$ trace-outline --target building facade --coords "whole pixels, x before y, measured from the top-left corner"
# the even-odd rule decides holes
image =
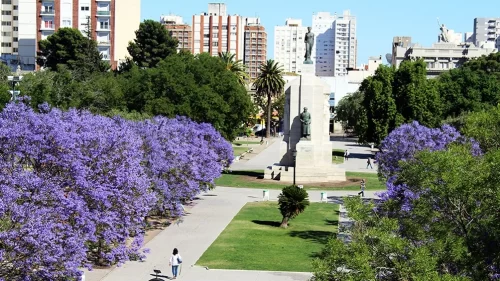
[[[274,40],[275,44],[274,49],[274,60],[283,67],[284,72],[295,73],[301,73],[304,59],[305,51],[304,37],[307,31],[307,27],[302,26],[302,20],[298,19],[287,19],[284,26],[276,26],[274,30]]]
[[[258,18],[255,23],[249,22],[248,18],[245,23],[245,28],[244,57],[243,61],[246,66],[247,73],[252,80],[256,79],[260,73],[260,68],[261,64],[265,63],[267,58],[267,33],[265,30],[264,26],[260,25]]]
[[[474,18],[474,30],[473,41],[475,45],[479,47],[486,43],[494,44],[497,49],[500,50],[500,18]]]
[[[458,45],[451,43],[436,43],[429,47],[424,47],[417,44],[412,44],[410,43],[405,46],[400,46],[393,43],[393,52],[392,65],[399,67],[402,61],[409,60],[423,59],[427,66],[427,77],[432,78],[437,76],[441,73],[461,66],[465,62],[470,59],[480,57],[484,55],[488,55],[497,51],[492,44],[488,47],[475,47],[474,44],[469,43],[465,43]]]
[[[189,25],[184,23],[182,17],[173,15],[166,16],[161,16],[160,21],[165,27],[169,32],[172,37],[177,39],[179,43],[177,50],[179,51],[183,50],[186,51],[193,52],[193,36],[192,27]]]
[[[317,76],[338,76],[347,75],[349,69],[356,69],[357,57],[356,17],[350,14],[350,11],[344,11],[342,15],[332,14],[328,12],[320,12],[313,15],[312,22],[312,30],[316,37],[315,48],[313,48],[312,56],[315,62],[316,67],[315,72]]]
[[[237,60],[242,60],[244,51],[244,19],[238,15],[228,15],[226,5],[222,3],[208,3],[208,12],[198,15],[194,15],[192,20],[193,40],[192,54],[197,54],[206,52],[211,54],[213,56],[217,56],[219,52],[229,52],[235,55]]]
[[[18,58],[10,61],[6,64],[12,65],[17,63],[24,70],[34,70],[36,66],[36,60],[38,48],[38,42],[45,39],[62,27],[77,28],[85,37],[87,29],[91,31],[90,37],[97,42],[98,48],[103,57],[113,68],[128,55],[127,47],[129,41],[135,39],[135,32],[138,28],[140,23],[140,0],[6,0],[2,0],[2,28],[1,46],[2,58]]]

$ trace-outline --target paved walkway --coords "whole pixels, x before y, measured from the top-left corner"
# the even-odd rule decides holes
[[[195,205],[186,216],[181,224],[168,227],[149,242],[145,247],[152,250],[144,262],[128,262],[124,265],[111,271],[98,269],[94,271],[86,273],[86,281],[146,281],[152,279],[153,268],[161,270],[163,275],[171,276],[168,260],[174,247],[178,247],[184,260],[181,277],[179,279],[190,281],[232,281],[236,280],[241,281],[306,281],[312,276],[308,273],[294,273],[250,271],[218,270],[207,270],[201,267],[193,266],[205,251],[219,235],[243,206],[248,202],[262,201],[262,190],[255,189],[218,187],[214,190],[200,195]],[[357,191],[328,191],[329,202],[337,202],[342,196],[355,195]],[[309,191],[311,201],[316,202],[320,200],[320,191]],[[270,190],[270,200],[276,200],[280,190]],[[374,192],[366,191],[367,198],[374,198]]]
[[[339,167],[343,168],[347,171],[352,172],[361,172],[376,173],[377,169],[376,164],[373,165],[373,169],[366,169],[368,157],[373,157],[370,147],[357,144],[355,140],[351,139],[333,136],[331,137],[333,149],[337,149],[348,150],[350,153],[350,159],[343,164],[340,164]],[[270,143],[266,149],[247,161],[238,162],[231,165],[231,170],[263,170],[267,167],[279,162],[280,158],[279,151],[281,140],[281,138],[271,138]]]

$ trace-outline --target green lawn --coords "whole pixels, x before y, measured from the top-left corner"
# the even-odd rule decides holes
[[[288,229],[280,229],[281,216],[276,202],[254,202],[245,205],[226,228],[195,264],[215,269],[229,269],[252,270],[312,272],[311,262],[323,248],[330,237],[337,232],[338,218],[338,205],[323,203],[313,203],[301,214],[290,222]]]
[[[255,144],[259,144],[260,143],[260,139],[252,141],[234,141],[232,144],[236,146],[249,145]]]
[[[273,180],[264,180],[263,177],[264,170],[258,170],[256,171],[233,171],[230,173],[225,173],[219,178],[215,182],[217,186],[235,187],[272,189],[281,189],[285,186],[291,183],[285,183]],[[385,190],[385,184],[379,181],[377,174],[371,173],[346,172],[347,181],[339,183],[331,183],[304,185],[304,188],[311,190],[317,189],[328,190],[359,190],[361,178],[367,181],[366,186],[366,190]]]
[[[344,163],[344,150],[340,149],[333,149],[332,152],[332,163],[336,164],[340,164]]]
[[[236,156],[240,155],[245,152],[250,148],[247,147],[233,147],[233,155]]]

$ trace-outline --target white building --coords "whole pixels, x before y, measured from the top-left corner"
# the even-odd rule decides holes
[[[316,69],[315,70],[317,76],[336,76],[347,75],[348,69],[352,69],[356,68],[357,58],[356,19],[349,11],[344,11],[340,17],[336,13],[332,15],[328,12],[320,12],[313,15],[312,22],[312,30],[316,37],[315,48],[313,48],[312,56],[315,62]]]
[[[199,15],[194,15],[192,24],[193,36],[193,54],[197,54],[207,52],[213,56],[217,56],[219,52],[229,52],[236,55],[236,59],[241,60],[243,59],[244,49],[244,18],[238,15],[228,15],[226,4],[222,3],[208,3],[208,11]]]
[[[410,59],[410,60],[423,59],[427,66],[427,74],[429,78],[436,77],[441,73],[460,66],[469,59],[476,58],[496,52],[497,50],[492,42],[484,44],[480,47],[476,47],[471,43],[463,43],[459,44],[451,43],[436,43],[429,47],[424,47],[418,44],[411,44],[411,38],[407,37],[403,37],[407,39],[404,45],[399,42],[393,42],[393,52],[392,65],[399,67],[402,61]],[[394,37],[397,38],[404,38],[402,37]]]
[[[498,50],[500,50],[500,18],[474,18],[474,30],[473,41],[476,46],[480,46],[488,42],[493,43]]]
[[[307,27],[302,26],[302,20],[298,19],[287,19],[284,26],[276,26],[274,30],[274,40],[275,44],[274,49],[274,60],[282,66],[285,72],[297,73],[301,73],[304,59],[305,51],[304,35],[307,33]]]

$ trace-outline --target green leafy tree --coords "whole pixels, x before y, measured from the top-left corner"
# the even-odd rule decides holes
[[[500,149],[500,105],[488,110],[474,112],[466,116],[465,117],[464,126],[461,131],[467,136],[472,138],[479,142],[480,146],[483,151],[489,151],[496,150]]]
[[[61,28],[46,39],[39,42],[39,55],[38,64],[43,67],[46,67],[56,72],[60,66],[65,66],[67,69],[75,71],[83,76],[97,72],[103,72],[109,70],[109,64],[102,61],[102,57],[97,48],[97,42],[86,37],[77,29],[71,28]]]
[[[359,90],[364,93],[363,107],[365,107],[367,119],[367,131],[363,134],[359,135],[359,143],[373,142],[378,145],[388,134],[391,131],[401,124],[402,120],[398,120],[398,117],[396,103],[393,96],[393,90],[392,85],[394,77],[395,68],[384,66],[380,66],[375,72],[374,76],[368,78],[363,81]]]
[[[11,99],[11,95],[8,90],[12,90],[12,85],[8,80],[8,76],[13,75],[12,71],[9,67],[5,65],[0,63],[0,110],[4,108],[5,104],[9,102]]]
[[[217,57],[213,57],[205,53],[196,56],[186,53],[172,55],[160,62],[156,68],[141,69],[134,65],[130,71],[124,73],[118,77],[128,110],[151,115],[162,115],[170,117],[181,116],[186,116],[197,122],[206,122],[212,124],[227,140],[232,140],[242,131],[242,127],[253,112],[252,102],[244,87],[240,85],[236,76],[227,70],[223,62]]]
[[[266,122],[266,138],[270,137],[271,120],[272,112],[272,99],[282,93],[283,93],[284,89],[285,82],[283,78],[283,70],[278,63],[271,59],[265,63],[261,65],[260,69],[260,73],[256,80],[254,81],[254,85],[256,89],[256,95],[267,99],[266,105],[266,111],[267,115]]]
[[[227,70],[235,74],[238,78],[239,83],[244,86],[246,86],[248,79],[249,81],[249,76],[246,72],[246,67],[243,63],[242,60],[236,60],[236,55],[229,52],[219,52],[218,55],[225,65]]]
[[[425,243],[416,243],[402,236],[400,230],[397,219],[381,216],[373,212],[375,207],[374,203],[365,204],[358,198],[346,198],[345,204],[349,217],[355,221],[354,225],[346,230],[351,240],[348,244],[335,237],[330,239],[320,255],[313,263],[313,281],[342,281],[346,280],[355,281],[377,280],[388,281],[398,280],[415,281],[464,281],[473,279],[463,276],[453,275],[443,271],[440,257],[432,246]]]
[[[423,125],[430,127],[435,127],[440,123],[441,117],[440,98],[435,81],[427,79],[426,63],[422,60],[416,61],[403,61],[397,70],[394,75],[394,79],[392,88],[398,114],[397,118],[399,123],[408,123],[413,121],[417,121]]]
[[[177,39],[171,37],[168,31],[160,22],[152,20],[146,20],[140,24],[139,29],[135,32],[136,37],[133,41],[129,42],[127,49],[134,63],[141,67],[151,68],[157,66],[160,61],[177,52],[177,48],[179,43]]]
[[[367,116],[366,111],[363,105],[364,96],[363,92],[358,91],[351,94],[349,94],[340,100],[338,104],[335,108],[336,120],[340,122],[345,132],[351,131],[358,136],[362,135],[366,132],[367,128]]]
[[[310,204],[307,191],[294,185],[290,185],[292,186],[287,186],[282,189],[282,193],[278,197],[279,209],[283,217],[280,227],[287,228],[289,221],[297,216],[304,211],[309,204]]]

